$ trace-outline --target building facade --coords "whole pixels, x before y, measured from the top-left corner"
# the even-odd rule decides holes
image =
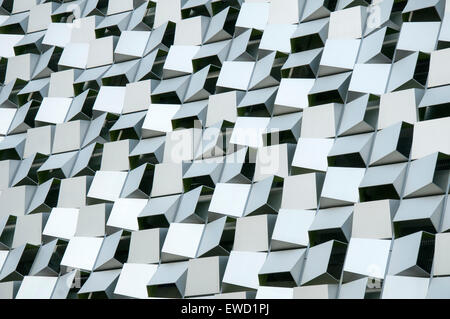
[[[450,298],[450,203],[448,199],[450,163],[450,1],[439,0],[95,0],[0,0],[0,298],[234,298],[333,299]]]

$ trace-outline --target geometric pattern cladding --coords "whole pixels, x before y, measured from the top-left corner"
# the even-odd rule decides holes
[[[450,163],[450,0],[127,0],[0,0],[0,298],[76,299],[81,298],[345,298],[450,298],[450,203],[448,199]]]

